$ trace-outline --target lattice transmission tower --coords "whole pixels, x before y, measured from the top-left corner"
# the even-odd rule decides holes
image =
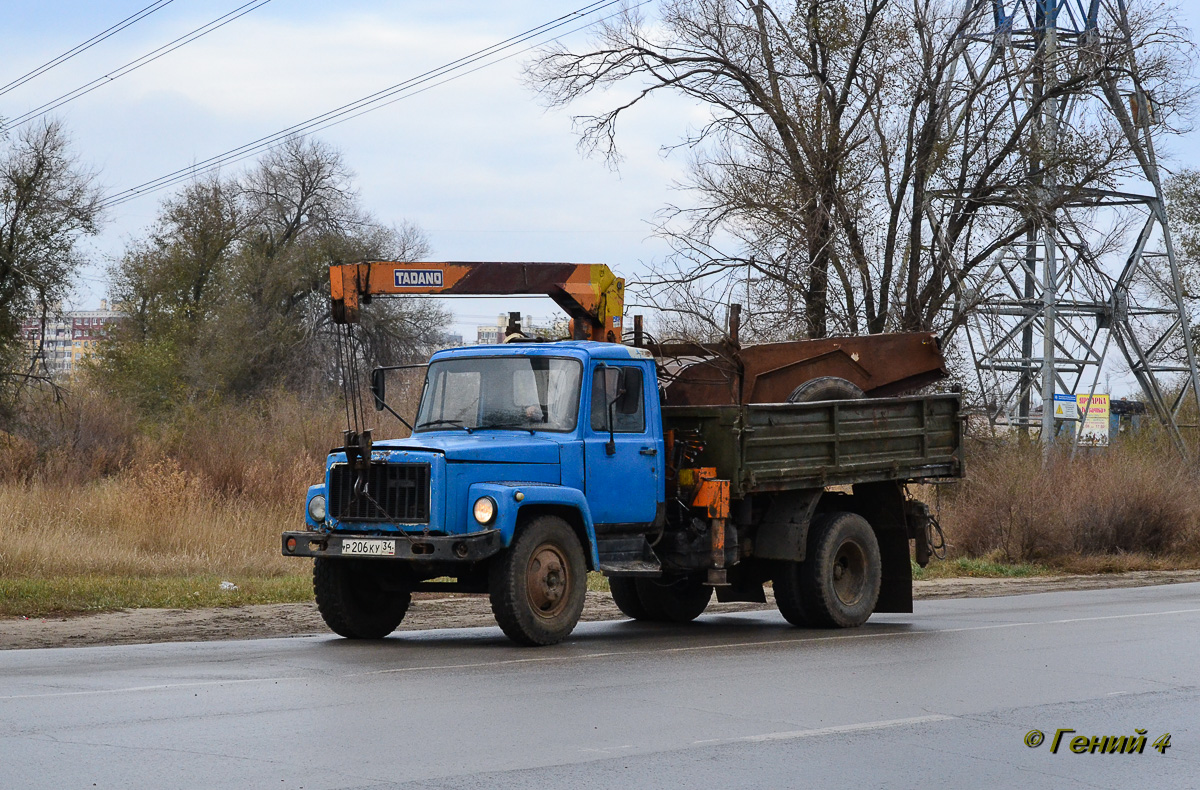
[[[1181,452],[1188,455],[1179,414],[1191,395],[1200,400],[1200,379],[1180,269],[1167,221],[1154,144],[1156,113],[1154,98],[1142,84],[1125,0],[964,0],[953,91],[1002,85],[1013,105],[1013,118],[1030,118],[1018,177],[988,195],[989,211],[1025,222],[1026,233],[991,257],[986,271],[963,284],[960,295],[974,306],[964,330],[992,421],[1040,429],[1043,443],[1052,443],[1055,434],[1054,393],[1097,393],[1102,371],[1130,371],[1151,411],[1160,420]],[[1085,124],[1093,131],[1106,126],[1126,150],[1129,166],[1119,189],[1089,181],[1064,164],[1071,156],[1064,149],[1090,137],[1077,132]],[[946,120],[951,135],[969,111],[962,108]],[[944,191],[934,202],[961,199],[963,195]],[[1035,395],[1044,404],[1040,416],[1032,406]]]

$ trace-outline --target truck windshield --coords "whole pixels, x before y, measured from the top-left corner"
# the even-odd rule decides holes
[[[569,358],[523,356],[519,357],[485,357],[454,359],[435,362],[430,364],[415,427],[417,432],[437,430],[503,428],[537,431],[567,432],[575,428],[580,399],[581,363]]]

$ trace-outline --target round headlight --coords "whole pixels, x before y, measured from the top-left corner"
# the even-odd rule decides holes
[[[326,498],[320,494],[310,499],[308,505],[308,512],[311,518],[316,522],[323,522],[327,516],[326,503]]]
[[[496,503],[491,497],[485,496],[476,500],[473,507],[473,514],[476,521],[482,525],[486,525],[492,522],[495,517],[496,511]]]

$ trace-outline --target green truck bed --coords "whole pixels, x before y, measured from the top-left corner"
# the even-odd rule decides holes
[[[717,406],[664,406],[664,430],[675,431],[675,439],[703,449],[687,466],[716,467],[719,477],[730,480],[733,498],[761,492],[816,488],[886,480],[911,481],[934,478],[953,478],[963,476],[963,425],[958,394],[830,401],[794,404],[764,404]]]

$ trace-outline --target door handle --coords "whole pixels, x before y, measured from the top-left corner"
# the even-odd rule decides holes
[[[639,452],[643,455],[649,456],[653,456],[657,455],[657,449],[654,447],[642,447]]]

